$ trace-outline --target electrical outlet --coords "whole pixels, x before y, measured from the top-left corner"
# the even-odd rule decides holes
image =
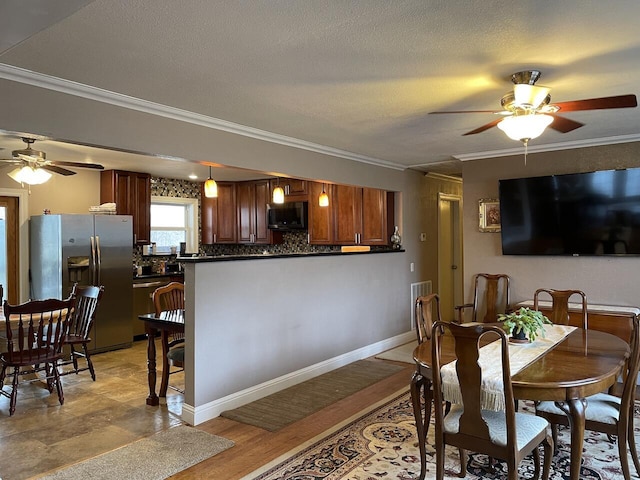
[[[415,264],[416,263],[412,262],[410,264],[410,272],[414,272],[415,270]]]

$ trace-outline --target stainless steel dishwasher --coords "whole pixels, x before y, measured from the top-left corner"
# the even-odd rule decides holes
[[[152,297],[152,293],[158,288],[167,285],[171,279],[169,276],[153,276],[155,277],[139,278],[133,280],[133,309],[132,320],[133,336],[136,340],[144,338],[145,333],[144,322],[138,319],[138,315],[153,312],[154,308]]]

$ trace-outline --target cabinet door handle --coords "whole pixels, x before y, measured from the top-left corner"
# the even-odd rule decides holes
[[[213,238],[214,243],[218,242],[217,241],[217,235],[215,232]]]

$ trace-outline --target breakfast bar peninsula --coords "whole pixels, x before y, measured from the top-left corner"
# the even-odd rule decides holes
[[[179,258],[185,269],[185,376],[186,390],[182,417],[187,423],[196,424],[218,416],[222,411],[234,408],[352,362],[412,340],[414,334],[410,330],[410,290],[404,279],[406,259],[403,250],[359,253],[323,253]]]

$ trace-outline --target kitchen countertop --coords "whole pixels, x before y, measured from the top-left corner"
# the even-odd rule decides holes
[[[183,277],[185,272],[167,272],[165,273],[156,273],[139,275],[133,274],[133,279],[138,280],[153,279],[167,277]]]
[[[185,257],[178,257],[177,261],[185,263],[200,263],[225,261],[248,260],[282,258],[310,257],[325,256],[352,255],[364,255],[405,252],[405,249],[395,250],[389,249],[387,250],[373,250],[365,252],[344,252],[338,251],[322,252],[289,253],[283,254],[270,254],[272,253],[242,255],[244,254],[232,255],[207,256]]]

